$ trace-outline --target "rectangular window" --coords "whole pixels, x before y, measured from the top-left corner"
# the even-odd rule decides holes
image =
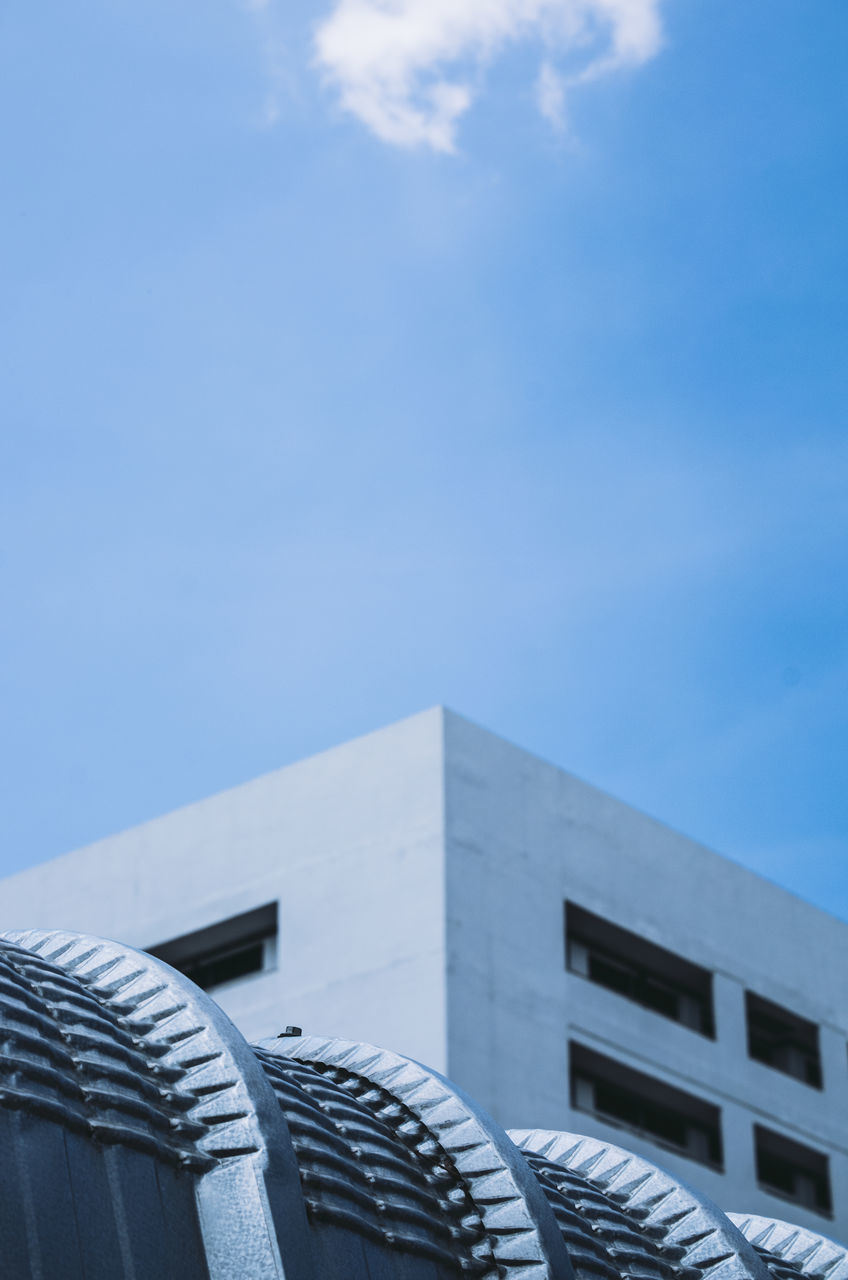
[[[276,959],[278,907],[274,902],[241,914],[176,939],[147,948],[148,952],[179,970],[199,986],[207,990],[275,967]]]
[[[832,1203],[828,1156],[755,1124],[754,1129],[757,1178],[760,1187],[771,1194],[800,1205],[824,1216],[832,1216]]]
[[[750,992],[746,992],[746,1007],[748,1038],[748,1050],[750,1057],[818,1089],[822,1089],[822,1076],[818,1028],[816,1024]]]
[[[573,1042],[569,1045],[571,1100],[573,1109],[589,1113],[609,1124],[620,1126],[649,1139],[660,1146],[719,1170],[723,1167],[720,1110],[713,1105]]]
[[[567,968],[622,996],[714,1039],[714,1026],[711,972],[570,902],[565,903]]]

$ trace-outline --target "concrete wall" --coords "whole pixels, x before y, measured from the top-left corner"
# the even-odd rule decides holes
[[[442,756],[442,713],[432,710],[7,879],[0,884],[0,927],[63,927],[117,939],[141,947],[151,946],[278,899],[280,924],[277,969],[215,989],[215,998],[250,1040],[275,1034],[289,1022],[314,1032],[385,1044],[444,1070],[446,1064]]]
[[[445,728],[449,1004],[448,1009],[449,1073],[503,1123],[516,1127],[548,1127],[596,1134],[647,1155],[699,1187],[726,1208],[784,1217],[848,1239],[848,988],[848,926],[554,767],[448,713]],[[718,1037],[713,1041],[565,970],[563,904],[566,898],[713,971]],[[726,1173],[722,1175],[569,1108],[567,1044],[570,1039],[713,1103],[722,1109]],[[819,1023],[825,1087],[821,1092],[747,1057],[744,996],[745,986]],[[833,1222],[756,1189],[752,1125],[756,1120],[830,1156],[836,1218]]]

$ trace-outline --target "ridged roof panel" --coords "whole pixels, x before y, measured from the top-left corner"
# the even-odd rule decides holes
[[[478,1280],[848,1280],[848,1255],[840,1244],[780,1221],[726,1214],[663,1169],[618,1147],[572,1134],[528,1130],[507,1135],[466,1095],[439,1074],[395,1053],[354,1042],[293,1035],[250,1047],[211,999],[164,963],[116,943],[72,934],[33,931],[0,937],[0,1255],[7,1280]]]

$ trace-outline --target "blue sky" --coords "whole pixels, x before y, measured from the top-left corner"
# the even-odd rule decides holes
[[[83,0],[72,6],[8,5],[1,16],[3,361],[1,658],[3,872],[26,866],[441,701],[848,918],[846,503],[846,96],[843,67],[848,11],[841,0],[437,0],[274,0],[250,7],[231,0]]]

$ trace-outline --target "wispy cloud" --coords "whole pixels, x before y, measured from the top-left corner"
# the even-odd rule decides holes
[[[260,119],[261,126],[273,126],[279,118],[282,100],[293,95],[294,91],[287,46],[283,36],[282,23],[278,5],[272,0],[242,0],[243,7],[252,16],[258,36],[266,77],[266,92]]]
[[[511,43],[526,40],[541,42],[545,50],[536,97],[542,114],[557,126],[563,125],[566,88],[623,67],[640,65],[655,55],[661,45],[660,0],[338,0],[329,16],[317,28],[315,42],[317,64],[339,95],[342,106],[386,142],[405,147],[426,146],[446,153],[454,149],[458,121],[474,100],[481,68]]]
[[[545,59],[540,68],[536,87],[537,103],[540,113],[557,131],[561,131],[565,124],[565,87],[562,76],[550,60]]]

